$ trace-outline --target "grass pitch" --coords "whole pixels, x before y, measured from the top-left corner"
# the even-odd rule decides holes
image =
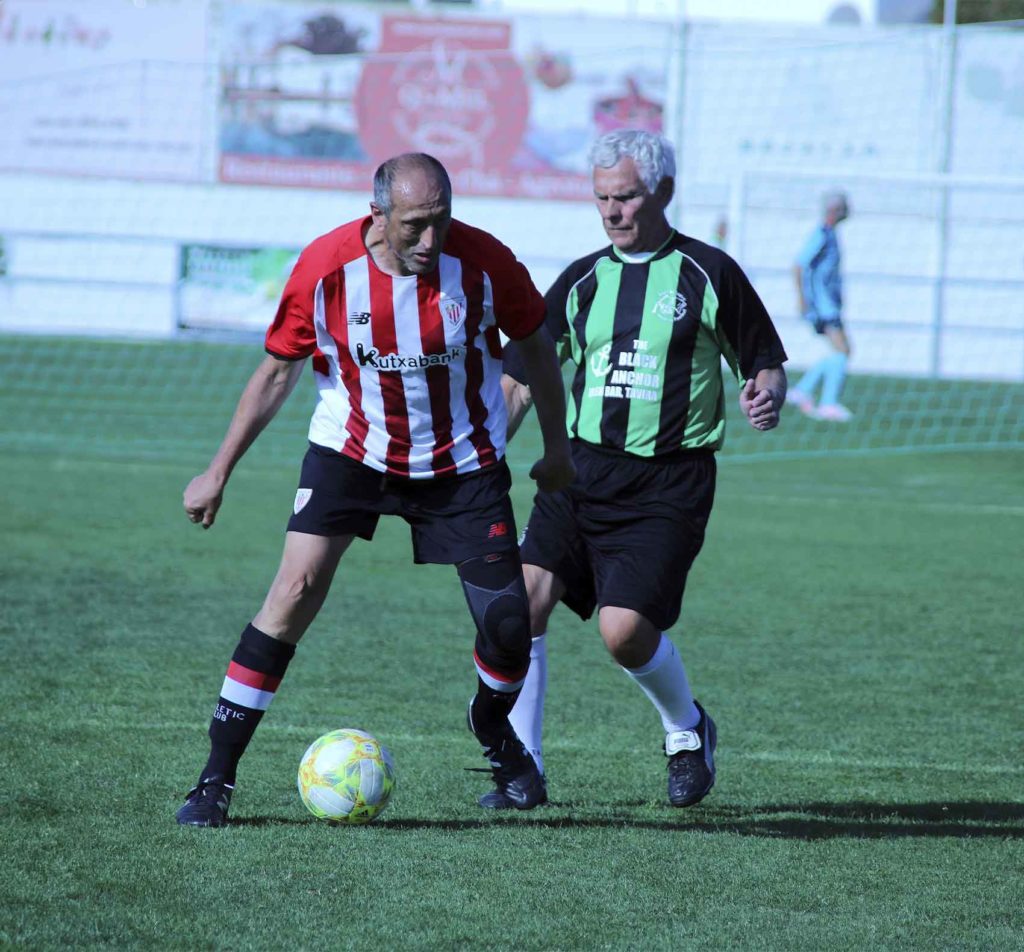
[[[666,806],[659,719],[607,657],[594,627],[559,609],[551,626],[547,758],[552,805],[526,814],[483,814],[474,803],[487,781],[463,712],[474,685],[471,624],[452,568],[412,566],[406,527],[385,519],[373,544],[356,542],[242,764],[230,827],[220,832],[177,828],[172,815],[206,755],[205,730],[231,651],[273,576],[295,487],[311,388],[306,384],[235,474],[217,525],[206,533],[186,522],[180,492],[214,448],[258,349],[11,340],[0,370],[0,471],[6,504],[0,512],[0,627],[7,660],[2,669],[0,944],[31,948],[100,947],[163,949],[1009,949],[1024,948],[1024,810],[1020,681],[1024,658],[1019,604],[1024,520],[1024,450],[721,458],[717,507],[674,634],[699,696],[719,724],[719,783],[703,805],[682,812]],[[312,738],[339,725],[365,727],[392,747],[399,787],[382,818],[366,828],[334,828],[308,816],[294,791],[298,759]],[[510,451],[520,522],[528,515],[534,427]]]

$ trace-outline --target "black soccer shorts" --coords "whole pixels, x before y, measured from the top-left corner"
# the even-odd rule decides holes
[[[572,442],[577,478],[569,488],[555,493],[538,493],[520,546],[521,562],[550,570],[567,587],[562,601],[585,620],[599,607],[620,607],[637,611],[664,632],[678,620],[688,572],[702,545],[714,498],[716,469],[713,452],[674,456],[671,461],[657,462],[601,451],[581,441]]]
[[[516,530],[513,509],[508,494],[512,480],[505,461],[465,475],[423,480],[392,477],[357,462],[333,450],[311,443],[303,461],[300,480],[287,530],[325,536],[352,535],[371,541],[381,515],[399,515],[410,525],[415,563],[457,564],[471,558],[516,549]]]

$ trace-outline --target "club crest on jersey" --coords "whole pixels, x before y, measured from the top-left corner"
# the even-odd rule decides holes
[[[687,310],[687,304],[685,296],[678,292],[669,290],[661,293],[652,307],[652,314],[663,320],[675,322],[685,317]]]
[[[447,298],[441,302],[441,310],[449,324],[456,327],[464,321],[466,314],[466,306],[464,298]]]
[[[298,514],[304,508],[311,498],[313,490],[309,488],[299,488],[296,493],[293,508],[294,514]]]

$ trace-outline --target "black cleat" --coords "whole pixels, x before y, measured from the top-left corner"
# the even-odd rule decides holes
[[[478,803],[482,808],[497,810],[516,809],[517,805],[506,792],[499,788],[482,795],[478,799]],[[545,805],[548,801],[546,786],[546,777],[540,773],[541,794],[535,805]],[[528,809],[528,807],[517,807],[521,809]]]
[[[484,748],[483,753],[490,764],[495,789],[478,798],[479,805],[487,809],[507,809],[528,810],[547,802],[545,779],[538,769],[535,761],[509,724],[506,731],[497,737],[485,736],[474,727],[472,714],[473,704],[471,700],[467,713],[468,727]]]
[[[714,756],[717,740],[715,723],[700,705],[696,704],[701,716],[698,724],[690,730],[672,732],[666,735],[665,751],[668,758],[668,798],[673,807],[687,807],[699,803],[711,790],[715,781],[715,769]]]
[[[177,810],[176,817],[178,824],[205,827],[220,827],[226,825],[229,805],[234,786],[225,783],[218,776],[202,779],[188,794],[185,803]]]

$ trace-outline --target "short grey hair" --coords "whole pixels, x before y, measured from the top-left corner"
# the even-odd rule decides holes
[[[450,206],[452,198],[452,187],[448,173],[440,161],[427,153],[404,153],[386,160],[378,167],[374,176],[374,203],[385,216],[390,216],[393,207],[392,200],[393,183],[398,173],[413,168],[419,168],[426,172],[434,175],[444,188]]]
[[[607,133],[596,140],[591,147],[588,158],[592,166],[608,169],[614,166],[624,158],[631,158],[635,163],[639,177],[649,192],[653,193],[664,178],[674,179],[676,171],[675,153],[672,144],[663,136],[643,130],[622,129]]]
[[[849,204],[846,192],[840,189],[831,189],[822,194],[821,205],[822,214],[826,214],[832,209],[841,204],[848,208]]]

